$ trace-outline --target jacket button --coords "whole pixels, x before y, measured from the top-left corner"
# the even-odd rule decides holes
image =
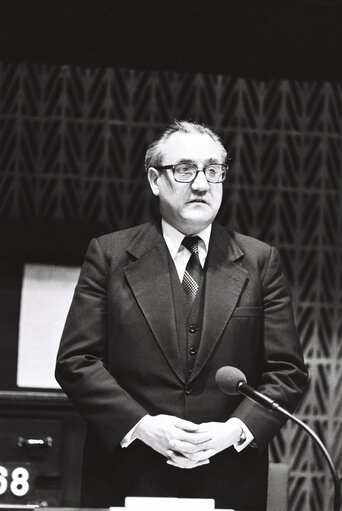
[[[197,349],[196,348],[193,348],[189,349],[189,351],[190,355],[195,356],[197,352]]]
[[[196,333],[197,328],[196,327],[195,325],[190,325],[189,328],[189,333],[193,334]]]
[[[192,389],[187,388],[184,390],[184,394],[187,396],[191,394],[192,390]]]

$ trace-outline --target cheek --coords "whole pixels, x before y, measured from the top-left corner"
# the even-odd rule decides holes
[[[166,200],[172,205],[176,206],[181,204],[186,201],[187,197],[187,195],[186,190],[176,187],[171,184],[169,184],[166,190],[165,195]]]
[[[172,189],[172,188],[168,182],[162,182],[159,186],[159,198],[162,203],[166,203],[169,202],[170,198],[173,194],[174,193]]]
[[[218,189],[220,190],[214,190],[212,194],[214,205],[218,208],[220,205],[222,201],[222,198],[223,194],[222,189]]]
[[[164,197],[167,201],[172,202],[173,198],[177,197],[181,191],[177,189],[177,188],[174,183],[168,180],[164,180],[164,181],[161,187],[161,191]]]
[[[164,207],[171,211],[176,211],[180,209],[184,202],[183,193],[179,190],[175,189],[172,185],[168,183],[164,188],[162,193],[159,198],[160,199],[160,203],[164,205]]]

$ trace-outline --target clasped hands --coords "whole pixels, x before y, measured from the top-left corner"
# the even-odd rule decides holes
[[[172,416],[163,414],[155,416],[144,416],[136,428],[134,436],[167,458],[167,463],[176,467],[186,469],[191,469],[208,463],[212,456],[238,442],[240,438],[242,430],[240,426],[233,421],[222,422],[211,422],[198,424]]]

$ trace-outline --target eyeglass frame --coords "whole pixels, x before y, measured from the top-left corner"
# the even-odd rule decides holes
[[[193,183],[197,177],[198,173],[203,171],[203,172],[208,183],[215,184],[219,184],[224,182],[226,178],[228,170],[229,170],[229,165],[224,163],[225,164],[209,163],[205,165],[204,165],[202,169],[198,169],[197,165],[193,164],[197,169],[195,173],[193,178],[189,181],[180,181],[175,178],[175,167],[178,165],[182,165],[182,163],[178,163],[178,164],[158,166],[154,166],[152,167],[159,171],[171,169],[173,173],[173,177],[176,182],[190,184],[188,183]],[[206,168],[210,166],[211,165],[219,165],[225,169],[219,174],[223,174],[223,179],[220,181],[210,181],[207,176],[205,172]]]

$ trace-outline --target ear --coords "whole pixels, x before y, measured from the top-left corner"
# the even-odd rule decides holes
[[[159,186],[158,181],[160,176],[160,172],[156,169],[153,167],[149,167],[147,174],[148,179],[152,192],[155,196],[159,196]]]

